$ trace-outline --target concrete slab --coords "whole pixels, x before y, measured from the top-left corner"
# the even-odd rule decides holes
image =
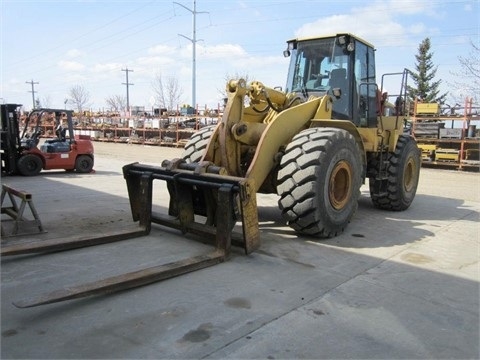
[[[282,222],[275,195],[258,195],[259,221],[262,244],[260,250],[247,257],[237,248],[228,262],[159,283],[115,294],[71,301],[28,309],[17,309],[12,302],[57,289],[209,251],[209,246],[186,238],[177,231],[156,226],[148,237],[46,255],[19,256],[1,260],[1,358],[154,358],[459,358],[479,358],[479,238],[478,215],[480,210],[479,175],[423,168],[417,199],[410,209],[401,213],[381,212],[371,206],[367,185],[363,187],[358,212],[345,233],[336,238],[324,241],[299,236]],[[82,175],[51,171],[35,178],[11,177],[1,181],[31,191],[47,234],[7,239],[16,242],[110,231],[132,225],[126,188],[121,171],[122,166],[135,160],[154,164],[180,155],[180,149],[111,144],[96,144],[96,173]],[[162,185],[155,186],[156,211],[166,211],[167,197]]]
[[[290,358],[323,359],[428,359],[477,358],[478,340],[473,337],[478,328],[478,319],[471,313],[437,303],[360,279],[355,279],[341,285],[322,297],[296,309],[243,338],[210,355],[209,358],[234,358],[251,359],[260,357],[273,359]]]

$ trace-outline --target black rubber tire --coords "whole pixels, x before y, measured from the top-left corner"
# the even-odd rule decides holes
[[[79,173],[90,173],[92,170],[94,165],[94,161],[93,160],[90,156],[86,155],[80,155],[76,158],[75,165],[75,171]]]
[[[398,140],[396,148],[394,152],[389,154],[387,160],[387,180],[375,180],[375,178],[369,178],[370,196],[375,207],[385,210],[398,211],[406,210],[411,204],[415,197],[418,184],[421,164],[421,155],[418,147],[414,139],[408,135],[401,135]],[[386,184],[379,184],[380,181],[386,181]],[[382,188],[382,191],[377,190]]]
[[[194,133],[188,141],[184,148],[182,155],[182,159],[186,160],[186,163],[199,162],[203,155],[207,147],[207,145],[213,133],[216,126],[214,125],[205,127]]]
[[[354,137],[346,130],[335,128],[310,128],[296,135],[286,149],[285,154],[282,158],[277,178],[278,182],[277,192],[280,196],[279,205],[283,217],[292,228],[300,233],[325,238],[332,237],[342,233],[357,209],[362,181],[362,168],[361,153]]]
[[[28,154],[21,156],[17,163],[17,168],[20,174],[24,176],[34,176],[38,175],[41,171],[43,167],[43,163],[41,159],[37,156],[32,154]]]

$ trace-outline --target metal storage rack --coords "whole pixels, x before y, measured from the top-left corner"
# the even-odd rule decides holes
[[[480,120],[479,111],[480,107],[474,106],[472,98],[466,98],[464,106],[458,105],[452,108],[442,108],[436,104],[428,104],[415,102],[413,114],[411,118],[412,124],[412,134],[416,139],[419,146],[422,151],[422,165],[426,167],[440,167],[461,170],[480,171],[480,160],[479,156],[480,144],[480,138],[477,127],[471,122]],[[461,127],[454,126],[461,122]],[[451,127],[445,127],[449,122]]]

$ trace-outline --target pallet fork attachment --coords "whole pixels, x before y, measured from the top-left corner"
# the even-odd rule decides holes
[[[108,233],[93,237],[88,237],[84,236],[66,239],[62,238],[36,241],[28,243],[24,243],[5,245],[0,248],[0,252],[1,256],[10,256],[52,252],[70,250],[85,247],[98,245],[125,240],[137,237],[148,235],[148,231],[144,226],[140,225],[140,226],[130,229],[108,232]]]
[[[232,232],[238,217],[242,221],[243,235],[242,244],[247,255],[259,247],[258,223],[255,188],[249,179],[218,175],[218,168],[212,167],[217,174],[203,173],[209,167],[204,164],[200,166],[185,163],[181,160],[164,161],[161,167],[157,167],[135,163],[124,166],[123,171],[127,184],[132,214],[134,221],[139,221],[141,226],[145,228],[146,235],[150,232],[151,222],[208,237],[214,237],[215,249],[208,253],[115,276],[86,284],[68,287],[42,295],[36,298],[13,302],[17,308],[26,308],[95,295],[106,294],[133,288],[174,277],[223,262],[229,258],[232,241]],[[171,197],[169,211],[169,215],[157,214],[152,213],[153,180],[165,180]],[[195,223],[195,214],[207,216],[206,224]]]

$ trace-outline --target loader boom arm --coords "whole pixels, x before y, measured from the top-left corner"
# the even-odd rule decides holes
[[[308,127],[311,120],[315,118],[322,119],[331,119],[331,96],[312,97],[306,101],[301,100],[294,92],[289,94],[264,86],[260,81],[254,81],[247,85],[243,79],[229,81],[226,88],[228,99],[223,116],[210,140],[202,160],[225,168],[227,175],[253,180],[255,184],[257,193],[261,188],[269,189],[265,192],[275,192],[272,186],[268,186],[265,181],[277,164],[282,150],[299,131]],[[245,99],[248,95],[250,106],[245,107]]]

